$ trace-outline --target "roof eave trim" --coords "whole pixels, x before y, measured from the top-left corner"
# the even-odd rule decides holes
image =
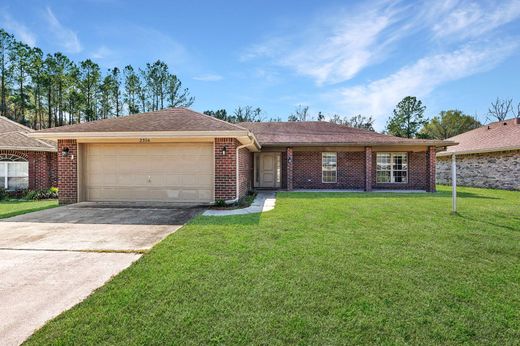
[[[439,152],[438,151],[437,156],[444,156],[461,155],[474,154],[485,153],[489,153],[505,151],[509,151],[520,150],[520,146],[512,146],[510,147],[501,147],[485,149],[468,150],[462,151],[445,151]]]
[[[57,152],[57,149],[55,148],[50,147],[46,148],[38,147],[14,147],[4,146],[0,146],[0,150],[15,151],[22,151],[41,152]]]
[[[430,146],[443,147],[450,146],[458,144],[454,142],[444,141],[440,142],[436,141],[431,142],[410,142],[406,143],[400,142],[397,143],[393,142],[376,142],[378,143],[370,142],[306,142],[265,142],[261,145],[266,146],[327,146],[350,146],[354,147],[361,146],[370,146],[374,147],[381,146]]]
[[[69,139],[102,138],[106,139],[131,138],[182,138],[205,137],[209,138],[220,137],[234,137],[247,136],[249,131],[245,130],[241,131],[139,131],[117,132],[35,132],[27,134],[30,138],[47,139],[51,139],[55,140],[62,139]]]

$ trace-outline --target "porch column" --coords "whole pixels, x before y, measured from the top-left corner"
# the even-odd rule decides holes
[[[287,169],[287,190],[292,190],[293,188],[293,151],[292,147],[288,147],[286,151]]]
[[[430,192],[436,192],[436,147],[434,146],[429,146],[426,155],[427,155],[426,160],[427,158],[427,180],[428,178],[427,185],[427,191]]]
[[[372,191],[372,147],[365,147],[365,191],[369,192]]]

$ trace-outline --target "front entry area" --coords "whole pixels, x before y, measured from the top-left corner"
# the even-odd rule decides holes
[[[280,188],[281,182],[281,153],[271,153],[268,152],[264,153],[255,153],[255,187],[260,188]]]
[[[80,167],[83,181],[80,201],[111,202],[162,202],[207,203],[213,201],[214,174],[213,142],[202,143],[164,143],[116,144],[106,143],[82,144],[80,151],[81,155]]]

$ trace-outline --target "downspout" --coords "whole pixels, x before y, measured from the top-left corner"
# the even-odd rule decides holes
[[[247,137],[250,139],[250,143],[241,145],[236,148],[236,198],[231,202],[236,202],[240,199],[239,192],[240,183],[239,178],[239,150],[248,146],[253,145],[254,145],[255,141],[249,136]]]

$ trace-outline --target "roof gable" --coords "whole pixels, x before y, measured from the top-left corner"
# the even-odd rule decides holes
[[[448,148],[448,150],[440,153],[437,155],[442,156],[460,153],[473,153],[498,151],[520,149],[520,118],[514,118],[503,121],[491,123],[448,139],[456,142],[459,144]]]
[[[0,149],[5,150],[37,151],[57,151],[55,143],[48,141],[28,137],[28,134],[35,131],[0,115]]]
[[[12,132],[16,131],[17,132],[30,132],[34,131],[30,128],[18,123],[3,116],[0,116],[0,134],[3,133]]]

